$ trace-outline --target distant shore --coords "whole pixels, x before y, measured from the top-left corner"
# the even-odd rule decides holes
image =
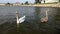
[[[60,7],[60,3],[56,4],[39,4],[27,5],[16,4],[10,5],[6,5],[9,6],[29,6],[40,7]],[[7,6],[4,4],[0,4],[0,6]]]
[[[39,4],[37,5],[19,5],[22,6],[30,6],[41,7],[60,7],[60,4]]]

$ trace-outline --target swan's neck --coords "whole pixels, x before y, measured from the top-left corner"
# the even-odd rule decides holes
[[[48,17],[48,11],[46,11],[46,17]]]
[[[16,14],[17,22],[18,23],[19,23],[18,14]]]
[[[18,20],[18,15],[17,17],[17,22]]]

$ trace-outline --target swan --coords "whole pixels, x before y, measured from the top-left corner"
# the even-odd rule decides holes
[[[47,22],[48,20],[48,13],[49,9],[47,10],[46,11],[46,16],[43,18],[41,18],[41,22]]]
[[[20,18],[18,18],[18,12],[16,10],[16,12],[17,24],[21,23],[25,21],[25,16],[24,16]]]

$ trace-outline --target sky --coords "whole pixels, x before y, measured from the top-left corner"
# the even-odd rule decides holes
[[[0,0],[0,3],[5,3],[10,2],[8,3],[13,3],[17,2],[24,3],[27,1],[30,3],[34,3],[36,1],[34,0]],[[59,1],[57,0],[45,0],[49,2],[50,1]]]
[[[5,3],[10,2],[8,3],[13,3],[17,2],[24,3],[27,1],[30,3],[34,3],[36,1],[34,0],[0,0],[0,3]]]

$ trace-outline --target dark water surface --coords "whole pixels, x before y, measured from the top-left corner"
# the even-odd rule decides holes
[[[49,7],[34,7],[30,6],[32,7],[22,6],[0,6],[0,34],[60,34],[60,8],[56,7],[57,8],[51,7],[53,8]],[[21,27],[17,28],[16,21],[16,11],[20,12],[19,13],[19,17],[21,17],[25,15],[26,17],[26,18],[25,22],[24,22],[19,25]],[[40,19],[43,17],[45,17],[45,12],[48,8],[49,9],[48,14],[49,19],[47,23],[41,23]]]

